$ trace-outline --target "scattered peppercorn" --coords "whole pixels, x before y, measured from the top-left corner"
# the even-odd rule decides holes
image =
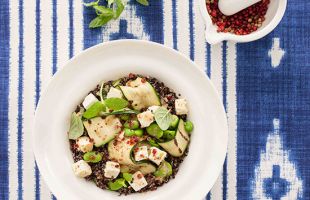
[[[255,31],[262,26],[265,19],[265,15],[267,11],[270,0],[263,0],[231,16],[226,16],[219,10],[218,3],[219,0],[206,0],[206,4],[207,10],[211,18],[213,24],[217,25],[218,29],[217,30],[218,32],[231,33],[238,35],[246,35],[251,33]]]

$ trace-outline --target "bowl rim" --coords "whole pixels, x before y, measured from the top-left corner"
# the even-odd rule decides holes
[[[56,79],[61,74],[65,67],[69,65],[75,61],[79,57],[106,46],[112,45],[120,43],[138,43],[142,45],[149,45],[164,48],[168,51],[176,55],[182,57],[188,61],[195,66],[198,71],[203,74],[211,87],[215,94],[216,101],[220,102],[220,108],[221,116],[225,116],[222,126],[223,130],[225,130],[223,143],[225,144],[225,149],[220,152],[221,159],[219,159],[218,163],[221,163],[221,167],[216,168],[216,175],[209,188],[205,187],[207,186],[202,187],[206,193],[211,190],[212,186],[215,184],[224,164],[228,148],[228,131],[229,133],[228,125],[227,116],[219,94],[214,85],[204,72],[196,63],[191,60],[186,56],[170,47],[160,44],[155,42],[142,40],[132,39],[124,39],[120,40],[117,40],[105,42],[96,45],[84,50],[70,59],[57,71],[49,82],[47,87],[43,91],[36,108],[35,113],[32,132],[32,148],[37,166],[42,176],[50,191],[58,198],[63,197],[62,192],[57,185],[53,180],[49,171],[43,163],[44,159],[39,153],[38,145],[36,141],[36,135],[35,130],[38,119],[38,114],[42,108],[41,102],[44,98],[48,92],[50,86],[54,79]],[[201,193],[202,189],[200,189],[198,193]]]
[[[275,15],[271,21],[263,28],[251,33],[247,35],[237,35],[229,33],[213,33],[214,37],[211,38],[213,39],[208,39],[207,34],[208,36],[208,32],[207,29],[211,26],[216,26],[214,25],[213,25],[209,14],[207,11],[205,3],[206,3],[206,0],[199,0],[199,4],[200,12],[204,21],[206,26],[205,29],[205,37],[207,41],[211,44],[215,44],[221,42],[225,40],[229,40],[239,42],[248,42],[257,40],[265,36],[275,29],[278,24],[279,24],[285,13],[285,12],[287,5],[287,0],[279,0],[279,4]]]

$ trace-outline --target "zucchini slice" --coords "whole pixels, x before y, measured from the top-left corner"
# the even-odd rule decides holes
[[[182,156],[186,149],[189,143],[190,139],[190,138],[188,134],[185,130],[184,128],[184,124],[183,120],[180,119],[176,135],[174,139],[167,142],[159,143],[157,143],[171,155],[175,157],[179,157]]]
[[[127,99],[127,100],[132,101],[132,105],[135,110],[140,110],[144,108],[147,108],[154,105],[159,106],[161,105],[160,100],[160,99],[152,85],[146,81],[143,81],[143,79],[139,77],[136,80],[127,82],[126,86],[120,86],[121,89],[124,95]]]
[[[84,126],[85,127],[90,138],[94,140],[94,145],[97,147],[101,146],[107,143],[113,139],[121,130],[122,125],[119,119],[113,115],[110,115],[103,119],[100,117],[98,117],[87,120],[83,122]]]
[[[132,137],[125,137],[123,141],[119,141],[111,140],[113,141],[109,142],[108,149],[110,159],[114,160],[120,164],[121,166],[121,171],[124,172],[130,172],[141,171],[144,175],[152,173],[156,171],[156,167],[152,164],[147,162],[134,162],[132,158],[132,156],[133,148],[140,142],[132,139],[134,138]]]

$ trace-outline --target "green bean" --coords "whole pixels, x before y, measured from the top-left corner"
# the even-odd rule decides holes
[[[130,119],[131,120],[127,120],[124,125],[125,128],[134,129],[138,129],[139,128],[139,124],[138,120]]]
[[[92,152],[88,152],[83,155],[83,159],[87,162],[96,163],[100,162],[102,160],[102,156],[101,153],[96,152],[94,151],[90,151]]]

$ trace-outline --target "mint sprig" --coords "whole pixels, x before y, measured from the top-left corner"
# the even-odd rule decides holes
[[[113,19],[118,19],[124,10],[125,9],[125,5],[123,1],[121,0],[106,0],[107,2],[107,6],[99,5],[100,0],[95,1],[87,3],[84,3],[84,6],[94,9],[97,15],[97,17],[92,20],[89,25],[89,28],[96,28],[104,26],[106,24]],[[135,1],[141,4],[141,5],[148,6],[149,4],[148,0],[137,0]]]

